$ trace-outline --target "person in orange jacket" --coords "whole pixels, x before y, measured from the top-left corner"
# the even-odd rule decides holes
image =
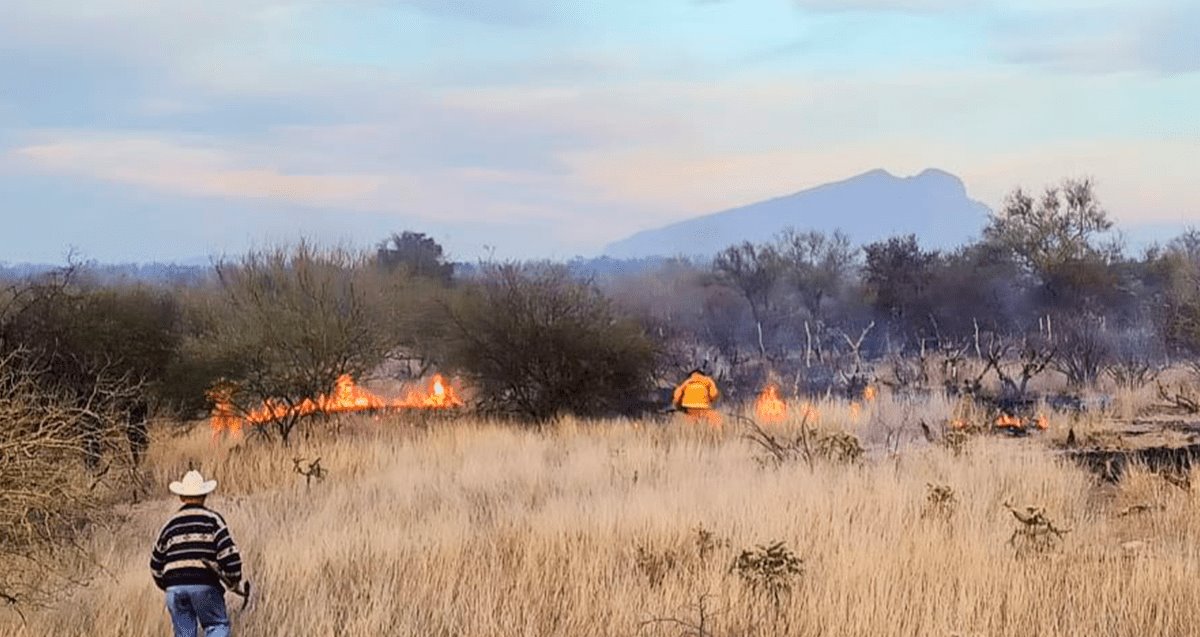
[[[713,403],[719,399],[720,394],[715,382],[712,378],[706,375],[699,369],[693,369],[687,379],[676,388],[673,395],[673,405],[687,415],[694,422],[704,421],[713,424],[719,424],[719,417],[713,409]]]

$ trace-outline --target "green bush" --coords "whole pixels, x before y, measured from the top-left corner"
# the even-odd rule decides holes
[[[549,265],[505,265],[487,266],[479,278],[447,303],[446,360],[470,379],[481,409],[487,413],[544,422],[568,413],[588,417],[634,412],[640,398],[651,388],[656,347],[634,320],[618,315],[612,304],[592,285],[572,278],[566,268]]]

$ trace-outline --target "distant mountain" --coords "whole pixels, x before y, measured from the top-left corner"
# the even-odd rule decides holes
[[[732,244],[744,241],[766,242],[789,226],[801,231],[813,229],[829,232],[838,229],[844,230],[857,245],[901,234],[915,233],[925,247],[951,248],[967,241],[983,228],[989,212],[988,206],[969,198],[964,185],[958,177],[938,169],[928,169],[913,177],[898,177],[879,169],[841,181],[822,185],[793,194],[640,232],[606,247],[604,254],[616,258],[637,258],[655,256],[709,257]]]

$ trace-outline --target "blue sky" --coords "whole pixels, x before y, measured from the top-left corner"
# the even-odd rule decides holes
[[[679,219],[785,194],[880,167],[902,176],[936,166],[962,176],[972,196],[994,207],[1016,185],[1036,189],[1067,176],[1094,176],[1103,202],[1123,226],[1200,223],[1200,121],[1199,3],[1189,0],[664,0],[544,2],[537,0],[216,0],[160,3],[141,0],[0,0],[0,261],[60,262],[69,247],[100,261],[189,259],[306,237],[364,246],[403,228],[424,231],[441,240],[455,258],[593,255],[607,242]]]

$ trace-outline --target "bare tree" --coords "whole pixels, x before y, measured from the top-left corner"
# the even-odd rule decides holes
[[[716,273],[741,292],[749,304],[756,327],[760,353],[766,358],[766,348],[763,332],[765,323],[771,315],[772,305],[772,296],[783,272],[779,255],[775,247],[769,245],[757,246],[749,242],[744,242],[721,251],[714,259],[713,266]]]
[[[1001,384],[1002,392],[1006,397],[1014,399],[1023,399],[1027,396],[1029,382],[1044,372],[1055,359],[1056,350],[1052,347],[1025,339],[1018,345],[1008,339],[992,334],[987,349],[983,354],[986,364],[980,379],[991,369],[995,372]]]
[[[1166,367],[1165,358],[1158,340],[1148,328],[1123,333],[1114,339],[1113,356],[1105,371],[1118,386],[1132,390],[1138,390],[1157,380]]]
[[[907,353],[902,350],[894,352],[888,357],[884,373],[878,376],[878,381],[897,392],[906,393],[922,393],[928,390],[930,381],[930,361],[926,339],[921,338],[918,342],[915,352]]]
[[[790,228],[780,234],[778,252],[786,279],[797,293],[810,318],[817,321],[821,320],[824,302],[839,292],[849,276],[858,251],[851,247],[849,237],[839,230],[830,235],[818,231],[800,232]]]
[[[1112,360],[1112,347],[1103,318],[1092,316],[1081,316],[1068,319],[1064,318],[1055,321],[1054,341],[1057,352],[1052,364],[1053,368],[1065,375],[1071,387],[1082,387],[1094,385]]]

